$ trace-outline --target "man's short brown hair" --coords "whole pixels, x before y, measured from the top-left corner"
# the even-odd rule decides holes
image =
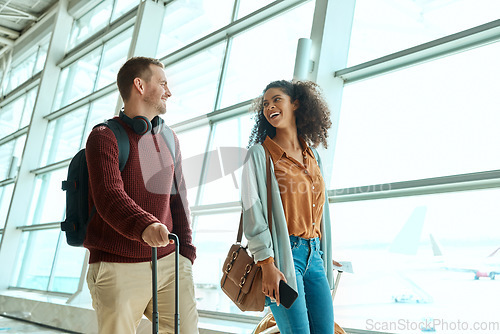
[[[123,64],[119,71],[117,75],[117,83],[120,94],[123,100],[126,101],[130,98],[131,93],[131,89],[135,78],[140,78],[148,82],[151,78],[152,74],[150,67],[151,64],[164,68],[164,65],[157,59],[145,57],[132,57]]]

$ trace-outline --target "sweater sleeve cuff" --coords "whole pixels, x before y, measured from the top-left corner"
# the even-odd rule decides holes
[[[194,263],[194,261],[196,257],[196,247],[184,246],[181,245],[179,249],[179,253],[190,260],[193,265]]]

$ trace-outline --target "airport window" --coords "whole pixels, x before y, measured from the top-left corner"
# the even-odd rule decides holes
[[[335,155],[329,189],[335,260],[352,262],[354,274],[344,273],[334,302],[336,321],[343,327],[384,332],[381,323],[403,319],[415,324],[432,319],[448,320],[496,319],[500,295],[498,258],[500,254],[498,188],[500,159],[495,144],[500,141],[498,101],[500,43],[495,35],[500,7],[498,1],[446,0],[429,1],[357,0],[349,49],[333,51],[349,53],[347,68],[331,68],[332,80],[344,80],[337,133],[327,153]],[[247,111],[251,100],[261,94],[267,82],[292,78],[298,38],[310,37],[316,1],[295,1],[301,4],[271,16],[274,6],[285,8],[284,1],[262,0],[165,0],[165,16],[154,26],[143,26],[153,34],[161,33],[156,55],[164,64],[171,94],[164,119],[178,133],[197,256],[193,269],[198,309],[219,318],[263,316],[259,313],[241,312],[220,290],[221,267],[230,245],[235,241],[240,212],[241,161],[254,120]],[[76,14],[64,59],[55,60],[61,69],[55,95],[45,108],[36,108],[44,120],[30,125],[38,87],[38,74],[44,69],[50,37],[30,42],[10,60],[8,51],[0,60],[0,74],[3,99],[0,104],[0,238],[15,229],[22,238],[12,249],[2,249],[0,255],[16,254],[15,268],[7,272],[11,287],[69,295],[78,289],[86,249],[68,246],[58,224],[65,216],[65,193],[60,189],[71,157],[84,145],[93,125],[112,117],[120,100],[115,84],[117,70],[126,59],[133,36],[133,13],[140,0],[95,0],[89,12]],[[406,49],[481,26],[494,27],[456,40],[457,51],[444,43],[418,54]],[[29,201],[25,213],[7,218],[12,200]],[[39,130],[42,150],[23,150],[28,136]],[[324,37],[337,39],[344,29],[325,31]],[[30,181],[18,178],[18,169],[32,173]],[[26,161],[36,161],[38,169],[24,168]],[[224,149],[233,149],[231,162],[227,163]],[[377,59],[401,51],[397,59]],[[385,331],[399,333],[414,329],[408,327]],[[369,73],[360,79],[355,77],[359,72]],[[328,1],[343,6],[343,0]],[[403,66],[397,61],[411,59]]]
[[[41,162],[41,166],[46,165],[72,157],[79,150],[82,145],[82,137],[88,110],[88,106],[84,106],[62,116],[49,122],[45,138],[45,145]]]
[[[84,137],[83,135],[82,147],[86,146],[86,141],[90,133],[95,125],[109,119],[113,117],[116,103],[117,103],[119,94],[118,95],[118,91],[116,91],[95,101],[90,105],[89,109],[89,113],[88,120],[86,123],[86,127]]]
[[[238,19],[244,17],[261,8],[273,2],[273,0],[241,0],[239,4],[238,12],[237,17]]]
[[[234,37],[232,43],[226,75],[222,90],[221,109],[260,95],[265,87],[270,81],[284,79],[292,79],[298,38],[310,37],[311,24],[314,8],[314,2],[308,2]],[[256,66],[248,66],[248,64],[256,64]]]
[[[187,196],[189,205],[192,206],[196,204],[196,198],[198,193],[203,161],[210,131],[210,127],[207,122],[206,124],[192,129],[176,133],[178,137],[183,161],[183,175],[185,179],[187,191]],[[168,114],[166,118],[168,120]]]
[[[6,95],[30,79],[42,70],[44,65],[51,34],[47,36],[43,37],[40,42],[34,45],[22,54],[17,54],[13,57],[10,69],[5,67],[5,76],[3,79],[3,94]],[[6,60],[4,57],[4,64],[6,64]],[[0,79],[1,78],[1,71],[0,74]]]
[[[101,54],[101,47],[94,50],[62,70],[59,79],[58,87],[56,93],[53,110],[56,110],[77,100],[91,93],[94,87]]]
[[[0,132],[2,137],[11,134],[28,125],[30,121],[37,92],[37,86],[23,95],[19,97],[0,108]]]
[[[61,232],[59,235],[57,252],[54,261],[51,272],[51,277],[47,290],[50,291],[62,293],[73,293],[77,290],[81,274],[83,262],[85,259],[85,248],[69,246],[66,241],[65,235]]]
[[[6,79],[7,80],[4,84],[4,94],[7,94],[19,86],[27,80],[33,76],[34,69],[37,58],[37,51],[38,47],[36,46],[27,51],[25,56],[20,61],[16,61],[11,68]]]
[[[214,31],[230,23],[233,10],[234,0],[194,0],[177,0],[168,4],[165,11],[165,17],[163,23],[161,36],[159,41],[157,54],[161,57],[181,48]]]
[[[7,69],[5,67],[5,61],[2,61],[2,63],[0,66],[0,95],[5,95],[3,94],[4,88],[3,89],[5,80],[6,82],[6,77],[4,77],[4,73],[7,73]]]
[[[94,91],[96,91],[116,81],[116,76],[121,65],[126,61],[127,51],[130,45],[133,30],[131,28],[106,43],[103,48],[99,73]]]
[[[497,144],[500,140],[500,115],[497,107],[500,102],[495,88],[499,86],[500,68],[496,65],[500,52],[500,42],[481,47],[345,86],[340,117],[331,188],[342,188],[467,173],[499,169],[500,155],[491,153],[497,151]]]
[[[248,142],[253,123],[249,113],[242,116],[214,124],[214,136],[207,154],[208,154],[205,179],[203,183],[201,205],[240,201],[240,195],[241,173],[246,155]],[[213,196],[216,192],[218,196]]]
[[[368,329],[370,320],[380,322],[404,319],[412,323],[428,320],[439,319],[454,321],[457,315],[463,322],[479,319],[497,319],[495,312],[499,306],[500,287],[494,280],[500,273],[498,260],[500,243],[498,224],[500,209],[497,204],[500,193],[498,189],[481,190],[339,203],[331,204],[334,244],[334,258],[339,261],[352,261],[354,274],[344,273],[335,300],[335,315],[343,327],[351,328]],[[477,303],[477,296],[481,296],[481,307]],[[398,332],[410,332],[401,327]]]
[[[69,293],[75,292],[79,281],[85,252],[83,248],[70,247],[66,244],[65,237],[58,228],[45,229],[23,232],[23,237],[18,253],[18,262],[12,283],[14,287],[36,290]],[[28,225],[37,224],[60,222],[64,215],[64,207],[65,195],[60,190],[61,181],[66,178],[66,169],[61,169],[56,171],[38,176],[36,180],[36,188],[30,209]]]
[[[63,220],[65,212],[65,193],[61,189],[62,181],[67,179],[67,169],[63,168],[55,171],[37,175],[35,182],[35,189],[31,200],[27,223],[27,225],[32,225],[52,223],[57,223]],[[55,226],[58,231],[60,226]]]
[[[37,92],[39,87],[35,87],[29,91],[28,92],[25,96],[25,100],[24,109],[23,107],[21,122],[19,128],[22,128],[29,125],[31,121],[32,114]]]
[[[12,184],[5,185],[0,187],[0,229],[4,228],[8,213],[14,187],[14,183],[10,183]]]
[[[82,265],[84,258],[85,248],[72,247],[67,245],[63,234],[57,229],[51,229],[49,230],[43,230],[27,232],[23,232],[23,240],[20,247],[19,254],[20,252],[19,260],[12,284],[14,286],[20,288],[30,289],[63,293],[72,293],[77,289],[80,278]]]
[[[107,119],[112,117],[117,99],[117,91],[95,101],[88,105],[86,105],[49,122],[48,129],[45,138],[45,147],[43,151],[41,167],[73,157],[79,149],[85,146],[87,137],[94,125]],[[66,177],[66,168],[55,173],[49,173],[41,175],[37,179],[37,191],[35,192],[33,204],[37,209],[32,212],[31,224],[55,222],[62,220],[65,200],[65,193],[60,190],[61,183]],[[46,202],[46,198],[59,198],[61,201],[54,201]]]
[[[116,80],[116,73],[126,57],[132,34],[132,29],[128,29],[116,37],[108,41],[102,46],[95,49],[62,70],[59,79],[53,110],[57,110],[91,93]],[[115,71],[114,75],[111,73]]]
[[[109,21],[113,7],[113,0],[106,0],[101,2],[95,7],[78,19],[74,21],[71,33],[69,45],[69,49],[71,49],[82,42],[89,37],[107,25]]]
[[[220,289],[220,280],[222,276],[222,267],[230,247],[236,240],[236,234],[238,227],[241,211],[227,213],[204,215],[197,218],[197,230],[194,236],[194,242],[198,248],[196,264],[193,268],[193,272],[196,291],[198,309],[203,310],[229,313],[244,314],[236,306]],[[263,315],[258,312],[245,312],[244,315]]]
[[[135,7],[139,4],[140,0],[115,0],[114,6],[113,8],[113,12],[111,16],[111,22],[112,22],[119,18]]]
[[[166,72],[169,88],[173,94],[168,101],[167,109],[169,110],[165,119],[168,124],[173,124],[212,112],[214,108],[222,62],[225,50],[224,43],[220,43],[191,56],[166,67]]]
[[[357,0],[356,5],[349,52],[348,66],[352,66],[402,50],[459,32],[498,19],[498,13],[500,9],[500,2],[493,0],[482,1],[480,7],[475,0],[459,0],[449,1],[445,0],[433,1],[400,1],[396,3],[392,0]]]
[[[14,139],[8,141],[0,145],[0,181],[16,177],[21,158],[25,143],[26,135],[22,135]]]
[[[51,270],[60,231],[55,229],[50,229],[23,233],[22,242],[18,251],[18,262],[16,270],[14,274],[13,281],[11,285],[20,288],[32,289],[46,291],[48,287]]]
[[[10,142],[5,143],[0,146],[0,180],[3,180],[9,178],[9,172],[11,168],[11,165],[13,161],[14,160],[12,155],[14,150],[15,140],[8,141]]]
[[[48,35],[40,45],[38,50],[37,59],[35,65],[34,74],[38,73],[42,71],[44,67],[50,41],[51,34]]]

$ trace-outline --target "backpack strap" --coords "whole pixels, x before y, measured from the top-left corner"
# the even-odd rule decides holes
[[[107,121],[98,124],[94,126],[94,128],[98,126],[105,126],[111,129],[114,134],[117,141],[118,148],[119,154],[119,168],[120,172],[123,170],[128,160],[129,155],[130,151],[130,144],[129,140],[128,135],[122,125],[115,119],[108,119]],[[96,212],[96,206],[94,205],[91,210],[87,223],[88,224],[93,217]]]
[[[123,127],[116,119],[110,119],[102,123],[97,124],[95,127],[103,125],[111,129],[115,136],[117,141],[119,154],[119,170],[122,171],[127,163],[130,151],[130,145],[128,136],[125,129]]]

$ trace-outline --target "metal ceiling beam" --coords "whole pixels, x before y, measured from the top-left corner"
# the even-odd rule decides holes
[[[4,17],[6,18],[11,17],[25,19],[37,20],[39,18],[38,17],[31,13],[15,8],[11,7],[6,4],[0,9],[0,13],[1,12],[7,9],[8,10],[12,11],[19,14],[24,15],[24,16],[15,15],[11,14],[0,14],[0,17]]]
[[[16,14],[0,14],[0,18],[9,19],[18,20],[16,19],[31,20],[36,20],[29,17]]]
[[[0,44],[6,45],[8,46],[12,46],[14,44],[14,40],[13,40],[3,37],[0,36]]]
[[[14,39],[17,39],[20,35],[20,33],[14,30],[10,29],[6,27],[0,26],[0,34],[4,34],[9,36],[10,37]]]

